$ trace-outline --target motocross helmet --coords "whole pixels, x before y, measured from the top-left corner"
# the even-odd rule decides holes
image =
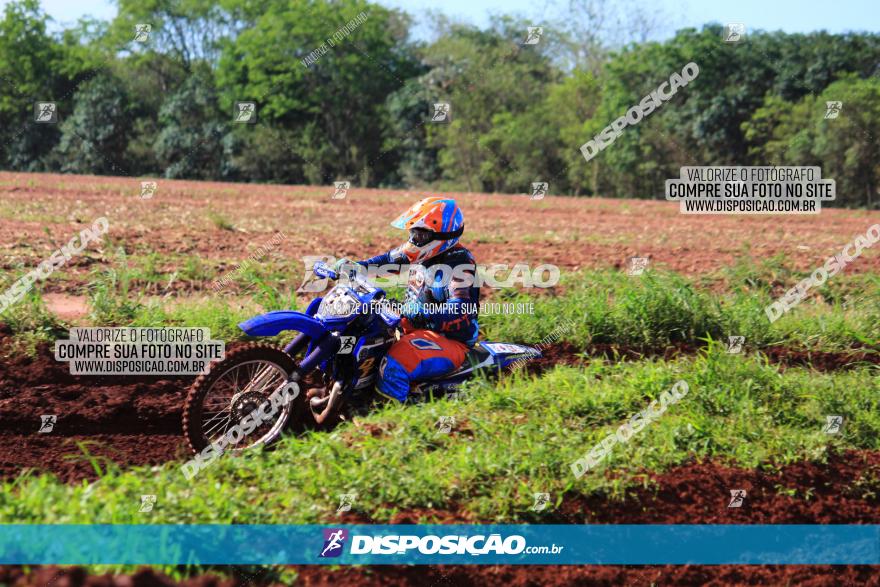
[[[391,223],[392,227],[410,231],[410,237],[407,243],[397,249],[406,256],[411,263],[418,263],[429,259],[451,248],[457,244],[464,228],[463,214],[454,200],[437,197],[429,197],[419,201]]]

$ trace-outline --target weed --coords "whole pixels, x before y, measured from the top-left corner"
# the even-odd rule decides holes
[[[109,267],[93,271],[89,285],[89,304],[91,308],[89,319],[94,325],[126,325],[130,324],[143,307],[139,296],[131,290],[132,273],[124,259],[114,267]]]
[[[11,344],[6,350],[7,354],[24,354],[32,357],[37,355],[37,347],[43,344],[50,344],[55,340],[64,337],[68,327],[52,313],[48,309],[42,297],[40,290],[35,287],[25,295],[23,299],[9,307],[0,317],[11,332],[13,336]]]
[[[218,212],[211,210],[209,210],[206,214],[209,220],[213,223],[215,227],[221,230],[233,231],[235,228],[233,224]]]

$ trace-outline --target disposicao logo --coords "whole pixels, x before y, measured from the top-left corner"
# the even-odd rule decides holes
[[[331,529],[323,529],[324,541],[322,550],[319,556],[323,558],[336,557],[340,556],[344,549],[344,544],[348,537],[348,530],[342,529]]]
[[[352,540],[351,554],[396,555],[407,554],[412,549],[423,555],[456,555],[469,554],[475,556],[491,554],[504,555],[514,555],[529,551],[524,536],[514,535],[504,538],[499,534],[490,534],[489,536],[481,535],[470,536],[448,535],[441,536],[433,535],[422,536],[406,535],[393,535],[375,536],[355,535]]]
[[[351,544],[347,552],[351,555],[403,555],[407,556],[420,555],[469,555],[473,556],[496,555],[559,555],[565,547],[561,545],[528,545],[525,537],[521,535],[509,535],[505,537],[498,533],[471,535],[380,535],[376,536],[356,534],[349,535],[349,531],[341,528],[323,529],[324,543],[320,558],[338,557],[344,552],[346,540],[351,537]]]

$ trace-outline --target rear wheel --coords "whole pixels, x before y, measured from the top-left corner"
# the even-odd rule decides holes
[[[197,453],[225,436],[230,440],[225,450],[234,453],[263,444],[269,444],[278,438],[293,414],[301,414],[305,395],[297,387],[285,389],[290,375],[294,371],[295,361],[280,349],[266,344],[252,343],[229,352],[223,360],[213,365],[209,372],[198,377],[188,392],[183,412],[183,426],[185,435],[192,450]],[[242,421],[248,415],[256,424],[248,434],[243,434],[251,426]],[[271,410],[271,396],[276,393],[276,409]],[[295,393],[292,401],[278,403],[279,398],[288,398]],[[230,432],[234,426],[239,426],[239,433]]]

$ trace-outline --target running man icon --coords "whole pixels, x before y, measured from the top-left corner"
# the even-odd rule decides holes
[[[324,529],[324,547],[319,557],[339,557],[342,553],[344,543],[348,536],[348,530],[342,529]]]

